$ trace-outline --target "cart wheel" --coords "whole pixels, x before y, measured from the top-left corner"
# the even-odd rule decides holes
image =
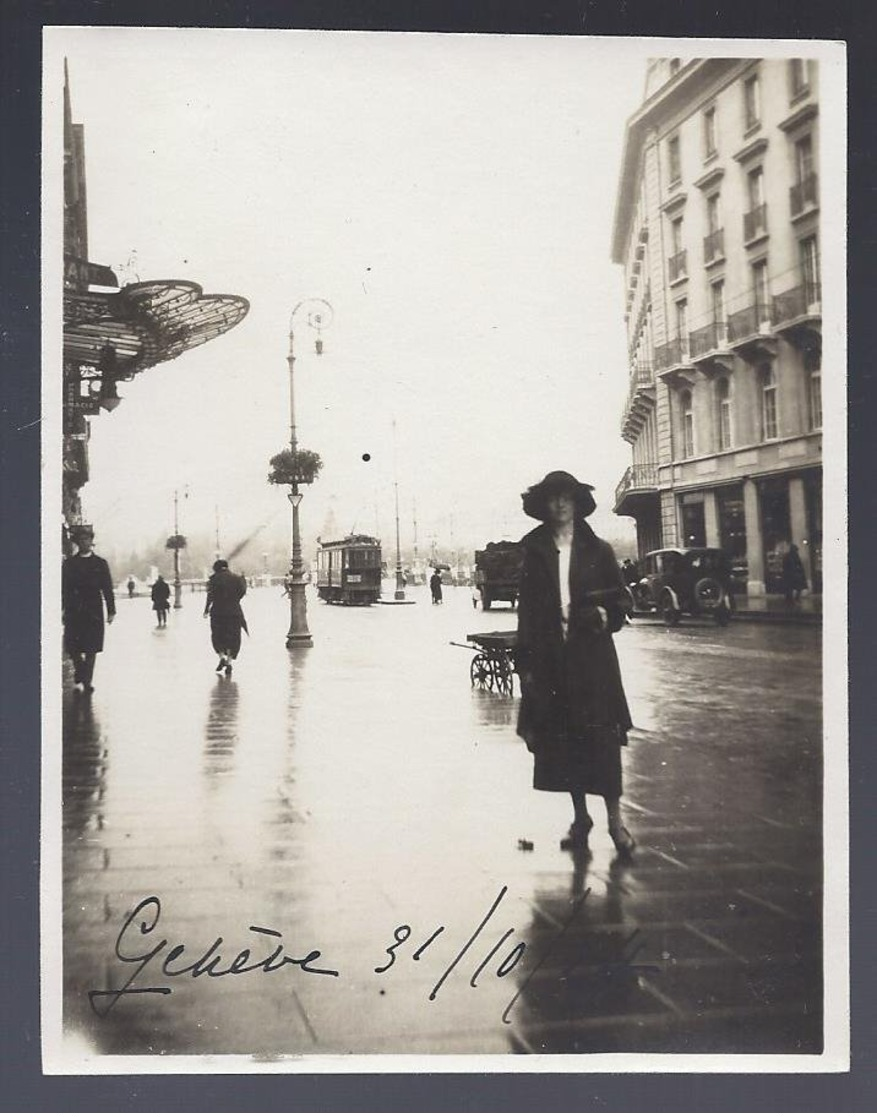
[[[479,651],[473,658],[470,667],[470,678],[472,686],[477,686],[482,689],[488,689],[492,688],[493,682],[493,670],[489,658]]]
[[[511,665],[507,657],[505,657],[501,660],[497,661],[494,670],[495,677],[498,691],[503,694],[511,696],[513,693],[513,675]]]

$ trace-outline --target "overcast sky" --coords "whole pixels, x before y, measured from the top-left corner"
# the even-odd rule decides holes
[[[300,445],[320,452],[326,468],[302,504],[303,534],[313,539],[332,510],[339,528],[393,533],[393,475],[398,475],[403,541],[411,539],[416,501],[419,543],[517,536],[533,525],[520,511],[520,491],[551,469],[566,468],[597,487],[596,529],[619,535],[620,522],[611,513],[614,488],[631,458],[619,432],[619,412],[627,390],[622,272],[608,257],[625,121],[642,98],[648,43],[559,38],[64,27],[47,33],[47,111],[60,115],[63,57],[68,59],[74,120],[85,129],[90,259],[116,268],[121,280],[184,279],[250,299],[250,315],[230,333],[121,385],[124,405],[92,421],[91,480],[83,492],[84,511],[107,547],[135,546],[172,528],[173,490],[189,487],[179,526],[186,533],[212,532],[218,505],[224,551],[262,523],[270,534],[289,532],[286,495],[265,483],[269,457],[288,444],[288,335],[290,311],[301,298],[328,299],[335,313],[319,358],[305,316],[295,317],[296,405]]]

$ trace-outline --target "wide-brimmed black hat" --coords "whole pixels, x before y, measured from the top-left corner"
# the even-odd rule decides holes
[[[574,497],[577,515],[587,517],[595,510],[596,504],[592,495],[593,486],[579,481],[571,474],[565,471],[552,471],[522,494],[523,509],[526,515],[543,521],[548,518],[547,500],[552,495],[562,492],[569,492]]]

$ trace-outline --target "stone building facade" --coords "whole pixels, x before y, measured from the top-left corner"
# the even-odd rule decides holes
[[[644,103],[627,124],[613,232],[612,259],[625,270],[629,384],[621,425],[633,459],[616,490],[615,511],[636,520],[639,553],[666,546],[720,545],[731,555],[736,588],[754,595],[779,591],[783,556],[797,543],[813,592],[822,592],[822,492],[821,297],[819,223],[819,79],[817,62],[804,59],[660,59],[649,62]]]

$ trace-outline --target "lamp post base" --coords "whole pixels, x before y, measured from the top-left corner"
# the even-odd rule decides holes
[[[308,628],[307,616],[305,582],[301,576],[293,575],[291,579],[290,590],[290,625],[286,640],[287,649],[302,647],[310,647],[314,644]]]
[[[174,595],[173,608],[178,609],[182,607],[181,594],[181,585],[178,580],[174,584]]]

